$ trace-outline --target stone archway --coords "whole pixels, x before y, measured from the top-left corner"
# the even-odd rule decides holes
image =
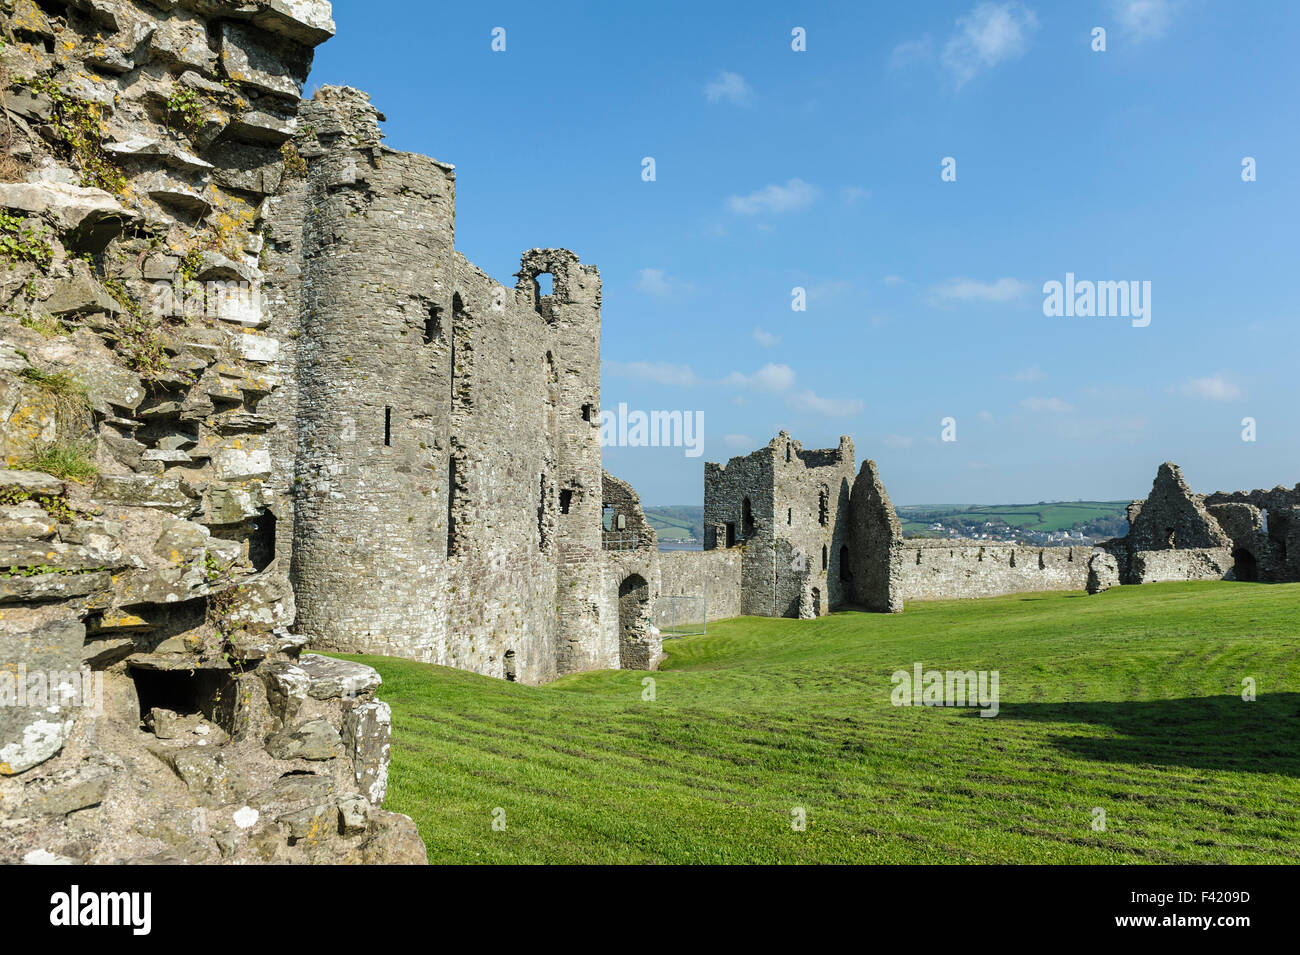
[[[647,641],[650,612],[650,588],[646,579],[639,574],[633,573],[624,579],[619,586],[619,619],[620,667],[626,669],[648,669],[651,662],[649,658],[652,652]]]

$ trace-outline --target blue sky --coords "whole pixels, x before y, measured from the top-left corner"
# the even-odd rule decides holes
[[[859,460],[876,458],[896,504],[996,503],[1144,497],[1160,461],[1177,460],[1196,491],[1293,485],[1300,477],[1300,304],[1297,286],[1300,3],[1198,1],[873,3],[440,4],[414,0],[335,0],[338,35],[319,49],[309,87],[336,82],[363,88],[387,117],[387,142],[458,166],[457,248],[507,285],[527,247],[564,246],[600,267],[604,284],[602,406],[704,412],[705,455],[691,459],[679,448],[606,448],[606,468],[636,485],[646,504],[700,503],[704,462],[751,451],[785,427],[808,447],[833,446],[841,433],[854,437]],[[1135,328],[1128,318],[1045,317],[1043,285],[1070,272],[1081,280],[1151,282],[1150,325]],[[807,290],[807,311],[791,310],[793,288]],[[942,419],[956,419],[956,441],[941,441]],[[493,27],[505,28],[506,51],[491,50]],[[956,181],[941,180],[943,158],[956,159]],[[791,50],[793,28],[806,30],[806,51]],[[1242,441],[1244,417],[1256,419],[1256,441]],[[656,181],[642,180],[642,158],[654,157]],[[1243,157],[1255,159],[1256,181],[1242,181]],[[1093,28],[1106,29],[1106,51],[1093,51]]]

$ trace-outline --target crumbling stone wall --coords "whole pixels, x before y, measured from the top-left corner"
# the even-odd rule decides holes
[[[292,228],[275,233],[278,196],[301,192],[302,159],[291,146],[312,48],[333,33],[329,4],[318,0],[135,2],[2,0],[0,12],[8,41],[0,49],[5,139],[0,170],[0,227],[12,238],[0,283],[0,605],[0,713],[0,861],[423,861],[424,851],[410,819],[381,811],[388,754],[389,710],[373,697],[379,678],[371,669],[303,655],[287,573],[294,525],[291,493],[298,291]]]
[[[1277,581],[1300,581],[1300,483],[1293,488],[1281,486],[1268,490],[1216,492],[1205,498],[1206,507],[1232,541],[1235,577],[1240,580]]]
[[[660,591],[662,595],[701,597],[705,599],[705,620],[710,621],[730,618],[742,615],[742,562],[739,548],[727,548],[701,551],[666,551],[659,554],[661,578]]]
[[[606,641],[616,638],[619,649],[618,665],[625,669],[655,669],[663,657],[662,638],[651,626],[651,612],[660,592],[660,558],[656,533],[644,516],[639,497],[629,484],[604,471],[602,501],[604,516],[602,533],[604,552],[601,617]]]
[[[705,549],[742,545],[742,608],[745,614],[769,616],[819,616],[847,602],[851,572],[851,552],[848,530],[849,499],[854,478],[854,451],[851,439],[844,435],[836,449],[806,450],[784,430],[765,447],[746,456],[732,458],[726,466],[706,463],[704,522],[706,530]]]
[[[536,249],[525,252],[513,289],[494,281],[454,251],[455,173],[450,165],[383,146],[378,114],[361,91],[326,87],[305,107],[299,148],[310,168],[305,191],[279,199],[276,231],[301,242],[303,281],[297,384],[297,505],[293,573],[301,631],[322,648],[398,655],[536,684],[570,672],[620,665],[618,607],[608,604],[601,515],[603,489],[598,428],[600,273],[566,250]],[[543,295],[539,278],[550,275],[552,290]]]
[[[903,608],[903,537],[901,526],[874,461],[869,460],[864,463],[851,491],[848,539],[852,541],[850,569],[850,600],[866,609],[881,612],[901,612]]]
[[[989,544],[968,540],[908,539],[902,545],[903,595],[905,599],[946,599],[986,597],[1011,593],[1050,590],[1082,590],[1086,588],[1091,547],[1034,547],[1009,544]]]
[[[1102,545],[1117,558],[1122,583],[1133,584],[1178,580],[1219,579],[1232,576],[1234,561],[1232,541],[1206,506],[1204,496],[1193,493],[1177,465],[1167,461],[1159,468],[1150,493],[1144,501],[1132,503],[1128,511],[1130,529],[1126,536]]]

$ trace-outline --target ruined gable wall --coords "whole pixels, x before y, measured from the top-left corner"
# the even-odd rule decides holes
[[[903,537],[901,526],[874,461],[868,460],[863,465],[853,487],[847,536],[852,543],[850,566],[851,577],[849,599],[868,610],[884,612],[901,612],[903,608]]]
[[[1205,508],[1203,497],[1192,493],[1177,465],[1167,462],[1160,466],[1151,491],[1134,517],[1127,539],[1130,551],[1224,547],[1231,542]]]
[[[921,599],[929,600],[984,597],[1010,593],[1046,590],[1083,590],[1086,585],[1090,547],[1032,547],[1003,544],[984,545],[974,541],[911,539],[902,543],[902,595],[906,600]]]

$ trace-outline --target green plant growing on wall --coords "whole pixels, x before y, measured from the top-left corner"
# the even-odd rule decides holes
[[[109,280],[104,283],[104,287],[122,309],[117,319],[118,329],[118,352],[127,366],[144,378],[156,378],[171,371],[170,365],[159,321],[146,314],[143,307],[120,280]]]
[[[51,442],[43,442],[34,446],[31,451],[20,460],[20,467],[49,474],[60,479],[84,483],[98,475],[98,467],[94,462],[95,442],[61,439]]]
[[[16,263],[25,262],[34,264],[43,270],[49,268],[53,255],[53,248],[43,230],[26,225],[25,220],[0,210],[0,254],[9,260],[9,267],[13,268]]]
[[[284,163],[286,174],[291,178],[301,179],[306,177],[308,173],[308,166],[306,160],[301,154],[292,140],[288,140],[281,147],[281,156]]]
[[[166,103],[167,128],[174,131],[178,130],[193,134],[203,127],[205,108],[203,99],[197,91],[187,88],[174,89]]]
[[[75,96],[63,89],[49,76],[32,78],[21,78],[14,84],[45,95],[53,102],[49,127],[55,143],[65,158],[79,170],[83,186],[100,188],[119,196],[126,195],[127,178],[102,146],[107,134],[104,108],[101,104]]]

